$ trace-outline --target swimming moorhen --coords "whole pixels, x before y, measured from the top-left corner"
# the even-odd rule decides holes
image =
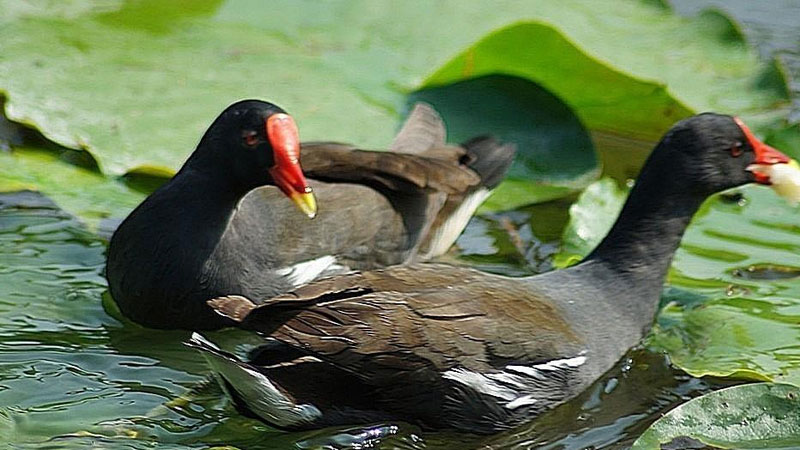
[[[749,165],[788,163],[788,157],[758,141],[730,116],[706,113],[679,122],[665,136],[650,155],[615,225],[596,249],[579,264],[566,269],[523,278],[511,278],[443,264],[418,264],[350,274],[317,281],[257,306],[244,297],[232,296],[209,301],[219,312],[269,337],[253,363],[243,362],[195,334],[188,344],[200,349],[239,409],[279,428],[294,429],[398,419],[433,428],[451,427],[477,433],[490,433],[517,425],[575,396],[605,372],[646,334],[652,323],[670,261],[693,214],[707,197],[719,191],[752,182],[769,184],[769,178],[749,172]]]
[[[376,268],[434,256],[448,249],[479,204],[502,179],[513,159],[514,148],[489,138],[476,138],[460,146],[446,146],[443,120],[428,106],[420,104],[415,108],[393,144],[393,152],[362,151],[347,145],[332,143],[299,144],[297,128],[283,109],[264,101],[248,100],[232,104],[214,121],[189,159],[171,180],[152,194],[126,218],[112,236],[108,250],[106,274],[112,296],[123,314],[139,324],[156,328],[215,329],[235,323],[213,312],[205,301],[221,295],[238,294],[258,299],[282,294],[325,273]],[[311,187],[321,203],[318,214]],[[283,196],[288,196],[300,210],[296,210]]]

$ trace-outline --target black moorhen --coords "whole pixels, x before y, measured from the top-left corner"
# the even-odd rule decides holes
[[[514,148],[489,138],[476,138],[460,146],[446,146],[443,121],[430,107],[420,104],[414,110],[393,144],[394,152],[371,152],[336,143],[302,144],[302,169],[299,162],[301,147],[293,120],[279,107],[262,101],[248,100],[230,105],[213,123],[179,172],[133,211],[116,230],[109,245],[106,273],[112,295],[123,314],[138,323],[156,328],[215,329],[235,323],[213,312],[205,301],[218,296],[236,294],[265,299],[288,291],[325,274],[337,273],[352,269],[371,269],[431,257],[446,251],[489,191],[501,181],[513,158]],[[313,221],[317,206],[311,188],[320,200],[320,212]],[[296,211],[283,195],[289,197],[301,211]],[[308,184],[302,172],[313,180]]]
[[[706,113],[678,122],[651,153],[616,223],[600,245],[579,264],[566,269],[524,278],[511,278],[443,264],[419,264],[351,274],[317,281],[257,306],[244,297],[232,296],[209,301],[219,312],[268,337],[268,345],[256,357],[258,363],[244,363],[195,334],[188,344],[201,350],[240,410],[279,428],[296,429],[384,420],[405,420],[430,428],[449,427],[486,434],[517,425],[575,396],[615,364],[650,328],[670,261],[693,214],[707,197],[719,191],[755,181],[769,185],[769,179],[750,172],[749,165],[787,163],[789,158],[755,139],[730,116]]]

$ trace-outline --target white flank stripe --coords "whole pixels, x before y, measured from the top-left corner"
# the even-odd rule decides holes
[[[506,401],[513,401],[517,396],[513,390],[503,386],[481,374],[462,368],[451,369],[443,373],[443,378],[452,380],[469,387],[478,392],[484,394],[499,398]]]
[[[278,275],[286,278],[295,288],[308,283],[317,278],[320,274],[328,269],[336,263],[336,257],[327,255],[322,257],[307,261],[283,268],[275,270]]]
[[[534,404],[537,400],[531,395],[524,395],[513,400],[507,403],[505,406],[508,409],[515,409],[519,407]]]
[[[536,369],[541,370],[555,370],[578,367],[582,365],[586,362],[586,356],[578,356],[572,358],[555,360],[549,361],[545,363],[539,364],[532,366]]]
[[[494,373],[486,374],[485,376],[495,381],[508,385],[512,385],[518,389],[524,389],[528,386],[522,381],[523,379],[518,375],[502,372],[500,373]]]
[[[505,369],[509,371],[515,372],[526,375],[536,378],[544,380],[547,378],[536,369],[531,367],[526,366],[512,365],[508,365]]]
[[[190,339],[192,341],[199,344],[205,345],[216,351],[220,351],[220,348],[216,345],[197,332],[193,332]]]

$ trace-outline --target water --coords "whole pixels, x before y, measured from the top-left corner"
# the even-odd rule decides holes
[[[82,224],[36,193],[0,196],[0,427],[1,440],[14,442],[17,448],[82,448],[90,444],[98,448],[200,448],[228,445],[244,448],[334,448],[344,444],[364,443],[382,448],[433,449],[494,448],[619,448],[630,444],[649,424],[675,405],[731,382],[694,378],[670,366],[665,355],[646,348],[633,349],[623,361],[582,395],[531,424],[496,436],[472,436],[450,432],[424,432],[408,424],[375,424],[371,427],[296,433],[282,433],[236,413],[215,384],[207,381],[207,370],[198,354],[182,345],[188,333],[147,330],[113,317],[103,276],[105,241],[86,231]],[[687,237],[689,251],[683,249],[676,259],[679,286],[703,285],[702,292],[722,290],[729,280],[774,279],[800,289],[796,273],[779,265],[757,266],[750,261],[784,261],[797,247],[776,244],[764,252],[765,242],[746,243],[713,232],[737,215],[745,229],[764,227],[765,236],[776,241],[775,221],[769,222],[770,210],[782,217],[787,213],[778,203],[767,205],[761,214],[746,214],[753,201],[732,202],[716,199],[705,210]],[[567,216],[569,201],[558,201],[500,214],[485,215],[474,218],[448,259],[496,272],[519,276],[548,270]],[[234,329],[212,334],[212,338],[241,353],[258,339]],[[720,242],[750,256],[733,259],[718,246]],[[770,198],[771,193],[759,189],[744,197]],[[684,274],[702,266],[695,279]],[[799,228],[790,232],[800,242]]]

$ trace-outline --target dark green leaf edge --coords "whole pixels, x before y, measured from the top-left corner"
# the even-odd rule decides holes
[[[797,449],[800,445],[800,388],[792,385],[771,383],[754,383],[719,390],[691,400],[676,407],[650,426],[633,444],[632,450],[660,450],[662,445],[679,438],[687,437],[717,448]]]

